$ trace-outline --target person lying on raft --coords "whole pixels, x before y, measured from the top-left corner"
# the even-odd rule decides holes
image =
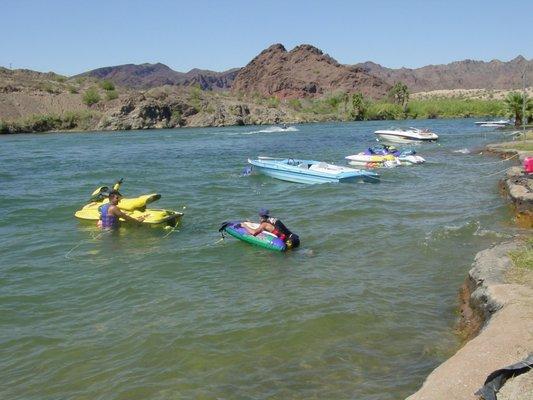
[[[127,221],[138,223],[140,223],[145,220],[145,215],[138,218],[134,218],[126,214],[118,208],[118,204],[122,196],[117,190],[113,190],[108,195],[109,199],[109,203],[103,205],[100,210],[101,215],[100,219],[97,224],[99,228],[111,229],[115,229],[119,227],[120,223],[119,218],[123,218]]]
[[[244,226],[247,231],[251,234],[255,236],[264,231],[270,232],[278,237],[283,240],[288,248],[298,247],[300,243],[299,237],[295,234],[290,231],[279,219],[269,216],[269,210],[265,209],[259,210],[260,224],[257,229],[252,229]]]

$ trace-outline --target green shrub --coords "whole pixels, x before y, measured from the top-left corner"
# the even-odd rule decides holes
[[[366,119],[373,120],[386,120],[403,119],[404,117],[403,109],[401,105],[382,102],[372,103],[370,104],[366,113]]]
[[[44,115],[33,115],[24,120],[21,125],[22,129],[27,132],[42,132],[56,130],[60,129],[61,125],[61,119],[58,115],[52,114],[46,114]]]
[[[400,81],[395,83],[388,93],[389,99],[394,103],[400,105],[405,108],[409,100],[409,92],[408,88],[406,84]]]
[[[67,77],[60,75],[55,74],[53,79],[58,82],[63,83],[67,80]]]
[[[51,83],[47,82],[41,82],[38,86],[39,89],[48,93],[55,94],[60,93],[60,91],[55,88]]]
[[[200,85],[196,84],[191,87],[189,94],[189,99],[191,103],[191,104],[195,109],[198,112],[202,111],[201,110],[201,102],[202,98],[201,95],[202,91]]]
[[[277,97],[269,97],[267,100],[267,107],[270,108],[278,108],[281,102]]]
[[[256,104],[262,104],[265,102],[265,98],[257,91],[255,91],[251,94],[252,102],[254,102]],[[238,98],[240,102],[241,100],[242,102],[243,98],[242,94],[239,93]]]
[[[336,96],[331,96],[325,100],[326,104],[328,104],[331,108],[336,110],[341,102],[342,99],[340,97]]]
[[[353,93],[351,102],[352,104],[352,109],[350,117],[354,120],[363,120],[367,118],[367,112],[370,102],[366,100],[361,92]]]
[[[89,128],[94,115],[93,113],[87,110],[80,111],[68,111],[64,113],[61,117],[61,122],[60,129],[64,130],[75,129],[79,129],[84,130]]]
[[[2,121],[0,121],[0,134],[6,134],[10,133],[10,128],[8,124]]]
[[[91,106],[94,104],[98,103],[101,99],[101,98],[96,88],[92,87],[87,90],[84,94],[82,98],[82,100],[87,106]]]
[[[311,99],[313,100],[309,100],[307,107],[303,108],[303,112],[322,115],[333,114],[334,110],[332,110],[331,106],[323,99]]]
[[[78,93],[78,89],[75,87],[71,85],[70,84],[67,88],[70,93],[72,94],[76,94]]]
[[[182,114],[180,110],[173,110],[171,114],[170,123],[175,126],[176,125],[181,125],[182,121]]]
[[[300,100],[298,99],[289,99],[288,102],[289,107],[296,111],[301,111],[302,109],[302,105]]]
[[[86,110],[81,111],[66,111],[63,115],[49,114],[33,115],[23,119],[9,123],[4,123],[0,122],[0,133],[20,133],[43,132],[49,131],[74,129],[85,130],[91,128],[91,123],[96,114],[93,112]]]
[[[435,118],[439,117],[446,118],[478,116],[498,116],[505,115],[505,109],[503,101],[497,100],[466,99],[456,98],[434,98],[423,100],[413,100],[409,103],[408,112],[409,117],[426,118]]]
[[[119,97],[118,94],[119,93],[115,90],[111,90],[106,92],[106,98],[108,101],[116,99]]]
[[[105,80],[100,83],[101,88],[107,91],[114,91],[115,89],[115,87],[113,83],[107,80]]]
[[[523,247],[509,253],[509,255],[515,266],[522,269],[526,269],[533,270],[533,238],[527,238]]]

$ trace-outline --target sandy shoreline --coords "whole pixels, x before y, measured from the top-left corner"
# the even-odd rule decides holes
[[[508,254],[524,246],[523,238],[517,238],[478,253],[460,292],[461,308],[460,332],[468,341],[453,356],[431,372],[419,390],[408,398],[408,400],[445,400],[455,399],[462,400],[479,399],[475,392],[483,386],[487,377],[492,372],[523,360],[533,352],[533,271],[529,269],[520,270],[520,280],[512,278],[516,269]],[[520,167],[512,167],[501,183],[505,194],[509,196],[513,204],[517,224],[526,228],[531,228],[533,208],[533,193],[529,187],[533,178],[525,177]],[[533,369],[524,374],[508,380],[497,395],[498,399],[513,400],[533,400]],[[488,150],[496,153],[502,147],[507,154],[512,150],[507,146],[491,145]],[[531,152],[516,153],[522,159]],[[530,237],[532,231],[526,231],[525,236]]]

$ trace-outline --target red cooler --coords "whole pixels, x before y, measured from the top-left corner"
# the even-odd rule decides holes
[[[533,157],[526,157],[524,160],[524,167],[525,173],[529,174],[533,173]]]

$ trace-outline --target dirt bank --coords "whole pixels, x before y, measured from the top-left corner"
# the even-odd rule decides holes
[[[521,283],[508,282],[507,275],[512,266],[508,253],[517,249],[521,244],[518,239],[483,251],[476,255],[475,261],[466,281],[466,285],[470,294],[470,305],[475,312],[483,318],[485,322],[479,334],[467,343],[453,356],[430,374],[419,391],[407,398],[411,400],[477,399],[474,393],[483,386],[485,380],[490,373],[526,358],[533,350],[533,272],[528,270]],[[505,391],[514,395],[519,392],[519,397],[507,397],[524,400],[533,398],[533,372],[529,372],[516,383],[511,379],[504,387]]]

